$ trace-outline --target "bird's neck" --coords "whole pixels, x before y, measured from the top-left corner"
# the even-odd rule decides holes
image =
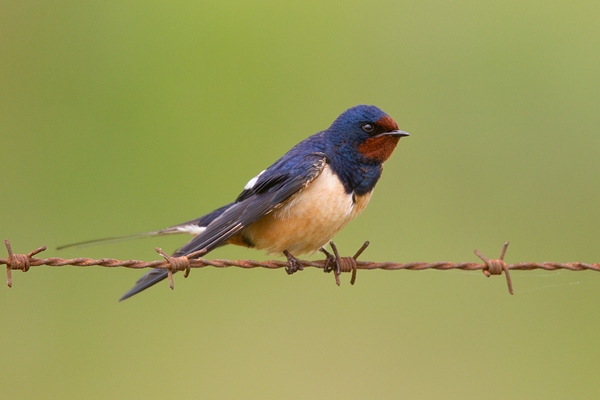
[[[371,192],[381,175],[382,169],[382,164],[377,162],[357,162],[357,157],[336,157],[329,162],[332,170],[339,178],[348,194],[353,192],[360,196]]]

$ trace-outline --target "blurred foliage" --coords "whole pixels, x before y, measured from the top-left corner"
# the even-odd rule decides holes
[[[412,136],[401,141],[366,212],[335,238],[343,253],[350,255],[367,239],[373,243],[362,258],[379,261],[474,261],[473,248],[496,258],[505,239],[511,241],[506,261],[599,261],[600,89],[600,7],[593,1],[448,2],[434,1],[266,2],[4,1],[0,6],[0,133],[3,195],[0,201],[0,233],[20,253],[47,243],[47,255],[156,259],[155,246],[173,250],[187,238],[173,237],[55,252],[56,244],[155,229],[194,218],[233,199],[249,179],[306,136],[327,127],[340,112],[358,103],[376,104],[395,118]],[[360,271],[356,285],[334,286],[333,277],[311,269],[288,278],[282,271],[196,269],[186,281],[177,275],[173,293],[164,284],[123,303],[115,302],[140,274],[134,271],[97,268],[38,267],[25,274],[14,272],[14,288],[0,290],[1,336],[5,338],[0,372],[3,399],[199,398],[487,398],[597,398],[597,338],[600,277],[593,273],[513,272],[516,296],[508,296],[503,276],[485,279],[481,273]],[[264,253],[227,246],[211,254],[217,258],[265,258]]]

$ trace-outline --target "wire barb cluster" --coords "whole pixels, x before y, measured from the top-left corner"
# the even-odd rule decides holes
[[[512,285],[512,281],[510,277],[508,266],[504,260],[504,258],[509,242],[506,242],[503,246],[499,259],[493,260],[489,259],[483,255],[477,250],[473,251],[477,256],[484,261],[485,265],[483,269],[483,273],[488,277],[492,275],[501,275],[504,270],[507,282],[508,289],[510,294],[514,294]]]
[[[389,270],[414,270],[418,271],[428,269],[446,270],[457,269],[469,271],[480,270],[488,277],[492,275],[500,275],[505,272],[509,293],[513,294],[512,282],[508,270],[528,270],[541,269],[551,271],[561,269],[573,271],[581,271],[588,270],[600,272],[600,263],[591,264],[579,262],[561,263],[552,262],[507,264],[504,260],[508,242],[504,245],[499,259],[489,259],[475,249],[475,253],[484,263],[463,262],[465,263],[439,262],[430,263],[420,262],[405,263],[389,262],[378,263],[369,261],[356,261],[370,243],[366,241],[353,257],[340,257],[337,247],[331,242],[334,256],[323,249],[328,258],[324,260],[311,261],[297,260],[305,267],[321,268],[326,272],[334,272],[336,284],[340,285],[340,274],[344,272],[352,272],[351,284],[355,283],[357,270],[361,269],[368,270],[378,269]],[[207,252],[202,250],[180,257],[173,257],[168,255],[159,248],[155,250],[165,259],[148,262],[137,260],[120,260],[108,258],[97,259],[81,258],[68,259],[60,258],[36,258],[35,255],[47,249],[45,245],[26,254],[14,254],[9,241],[4,239],[8,254],[8,258],[0,258],[0,265],[6,265],[8,287],[12,287],[12,270],[20,270],[26,273],[31,267],[44,265],[49,266],[64,266],[68,265],[85,267],[89,266],[120,267],[135,269],[153,268],[166,269],[168,273],[170,288],[174,289],[173,273],[179,271],[185,271],[184,277],[188,276],[191,269],[209,266],[218,268],[235,267],[248,269],[255,268],[277,269],[288,267],[288,262],[273,260],[264,261],[244,260],[228,260],[220,259],[208,260],[199,257]]]
[[[207,252],[206,249],[200,250],[189,254],[185,256],[175,257],[170,256],[165,253],[161,248],[158,247],[154,250],[161,255],[167,262],[168,277],[170,289],[173,290],[174,288],[173,272],[184,271],[184,278],[188,278],[191,269],[190,260],[199,257]]]

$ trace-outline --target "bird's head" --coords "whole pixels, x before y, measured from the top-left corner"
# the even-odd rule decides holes
[[[372,162],[381,163],[388,159],[391,155],[401,137],[410,135],[406,132],[399,130],[397,123],[388,115],[376,106],[368,105],[358,105],[347,110],[340,115],[333,123],[329,129],[336,138],[339,146],[346,149],[351,148],[356,151],[361,156]]]

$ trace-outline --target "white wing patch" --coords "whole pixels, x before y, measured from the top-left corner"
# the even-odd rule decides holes
[[[187,233],[195,236],[200,234],[201,233],[206,230],[206,227],[203,227],[193,224],[189,225],[186,225],[177,227],[176,230],[179,232],[183,233]]]
[[[263,170],[257,175],[248,181],[248,182],[244,187],[245,190],[248,190],[253,188],[259,178],[266,170]]]

